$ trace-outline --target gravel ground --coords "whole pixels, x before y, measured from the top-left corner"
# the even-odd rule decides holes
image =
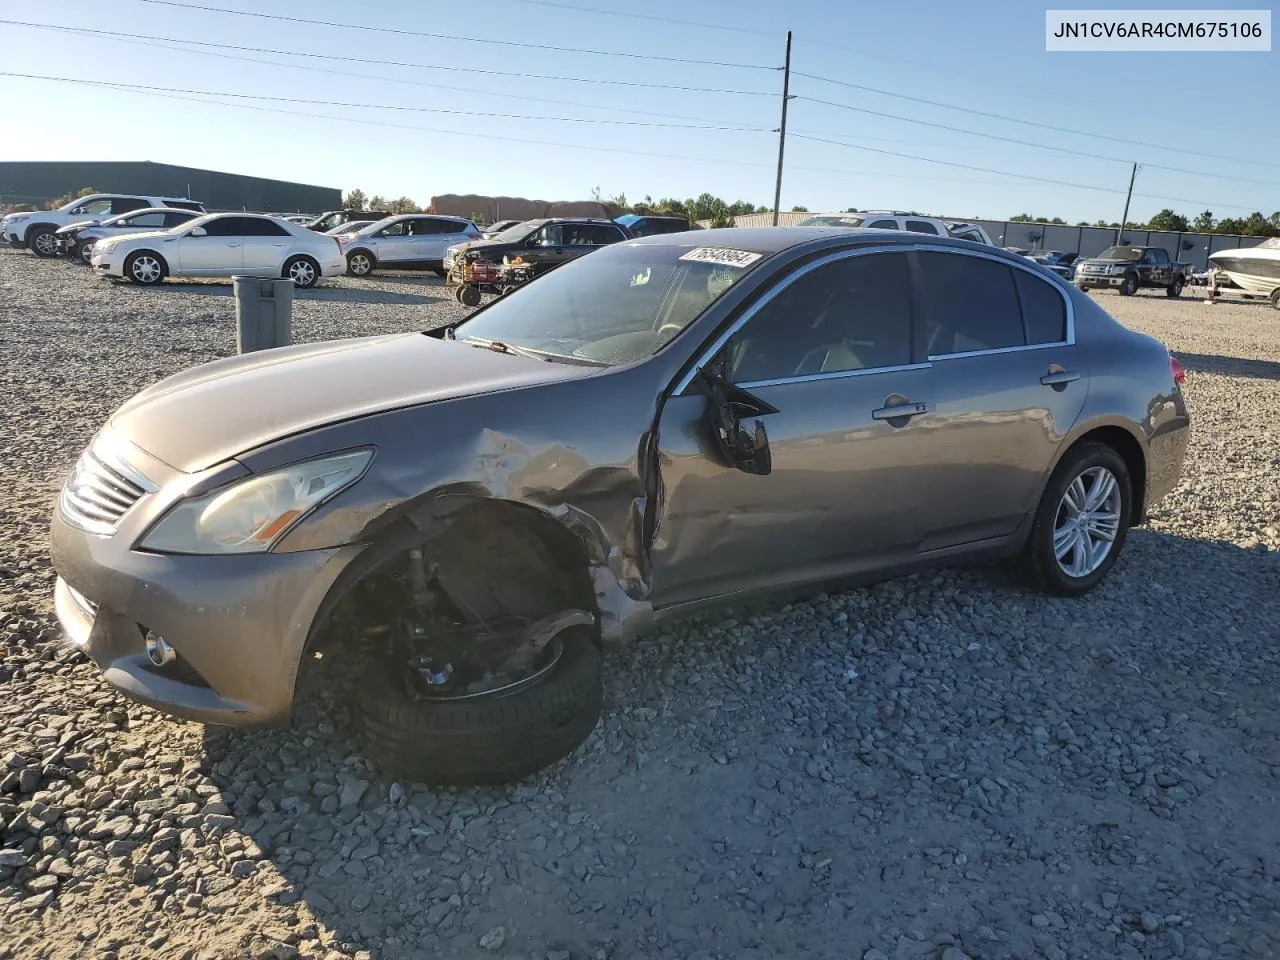
[[[1160,337],[1184,358],[1195,429],[1184,483],[1129,540],[1125,557],[1104,585],[1082,601],[1046,599],[1023,590],[1001,566],[944,571],[797,603],[696,621],[647,637],[606,661],[606,711],[599,727],[579,753],[525,784],[505,789],[434,791],[388,781],[366,765],[352,736],[341,662],[317,662],[293,729],[244,735],[166,719],[110,693],[83,658],[58,648],[46,547],[46,522],[64,472],[117,403],[160,376],[233,351],[233,308],[228,284],[168,284],[154,291],[107,284],[78,267],[0,250],[0,337],[4,369],[0,557],[0,958],[415,958],[487,955],[551,960],[808,956],[899,960],[903,958],[1265,958],[1280,955],[1280,705],[1280,315],[1264,306],[1098,295],[1122,321]],[[431,327],[459,311],[433,279],[389,276],[301,293],[295,307],[295,338],[307,340]]]

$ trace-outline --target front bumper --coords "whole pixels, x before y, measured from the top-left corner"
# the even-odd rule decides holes
[[[102,671],[104,680],[125,695],[170,714],[202,722],[248,727],[286,722],[290,713],[297,670],[314,618],[336,578],[358,552],[359,547],[219,557],[160,555],[130,549],[132,541],[174,501],[162,493],[142,498],[123,518],[115,535],[91,535],[70,524],[56,507],[51,529],[51,550],[56,573],[55,610],[68,642],[83,651]],[[154,666],[146,655],[145,634],[149,629],[164,638],[178,654],[172,664]]]
[[[1075,283],[1082,288],[1087,289],[1097,287],[1119,287],[1124,281],[1123,275],[1114,276],[1100,275],[1084,275],[1077,272],[1074,279]]]
[[[13,247],[20,248],[25,248],[25,242],[13,228],[5,231],[3,238],[4,242]]]
[[[95,250],[90,262],[95,273],[113,277],[123,277],[123,257],[114,252],[103,254]]]

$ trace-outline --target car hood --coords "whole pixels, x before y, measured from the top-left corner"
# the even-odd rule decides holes
[[[491,252],[500,251],[505,252],[523,249],[522,242],[500,241],[492,239],[476,238],[453,245],[449,249],[456,250],[464,246],[470,251],[477,250],[483,250]]]
[[[59,228],[55,231],[58,234],[66,234],[86,229],[90,227],[95,227],[101,225],[98,220],[88,220],[78,221]]]
[[[136,232],[123,233],[111,238],[114,240],[127,240],[131,241],[141,239],[164,238],[173,238],[168,230],[158,230],[152,231],[140,230]]]
[[[194,473],[270,442],[318,427],[393,409],[597,374],[601,369],[520,357],[416,333],[333,341],[267,350],[207,363],[162,380],[138,394],[112,414],[112,427],[141,449],[181,471]]]

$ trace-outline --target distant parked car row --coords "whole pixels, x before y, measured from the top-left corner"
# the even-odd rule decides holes
[[[199,214],[206,212],[203,204],[189,199],[117,194],[94,194],[71,201],[54,210],[13,213],[5,216],[0,223],[0,234],[10,245],[28,248],[38,256],[51,257],[59,254],[58,230],[62,227],[81,222],[92,222],[150,208],[190,211]]]

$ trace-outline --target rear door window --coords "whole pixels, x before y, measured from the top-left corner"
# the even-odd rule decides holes
[[[935,226],[927,221],[909,218],[905,222],[905,227],[907,231],[932,235],[936,236],[940,234]]]
[[[243,230],[243,236],[264,237],[272,237],[289,236],[288,231],[278,223],[266,218],[259,218],[248,217],[244,218],[236,218],[244,221]]]
[[[880,219],[867,224],[867,228],[872,229],[890,229],[894,230],[898,229],[898,224],[896,220],[888,219]]]
[[[1020,301],[1013,275],[1016,271],[1008,265],[984,258],[956,253],[923,251],[918,254],[921,270],[922,298],[926,316],[926,342],[929,357],[938,357],[961,353],[978,352],[1026,345]]]
[[[134,210],[152,206],[149,202],[142,198],[130,197],[115,198],[111,202],[111,212],[114,214],[122,214]]]
[[[1023,316],[1027,343],[1032,344],[1048,344],[1065,342],[1067,338],[1066,323],[1066,309],[1063,295],[1048,282],[1032,275],[1027,271],[1015,269],[1013,273]]]

